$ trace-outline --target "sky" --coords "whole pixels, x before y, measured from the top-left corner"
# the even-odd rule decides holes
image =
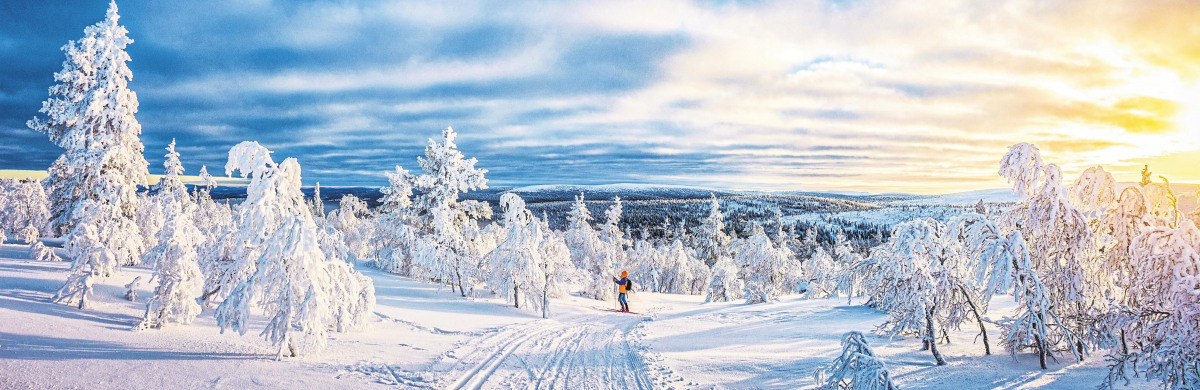
[[[1143,164],[1174,182],[1200,182],[1200,26],[1200,3],[1185,1],[683,1],[439,2],[417,1],[119,1],[121,20],[134,42],[128,47],[150,173],[161,173],[164,147],[174,138],[188,174],[205,165],[220,173],[229,148],[243,140],[256,140],[274,151],[277,160],[295,156],[303,166],[304,184],[380,186],[396,164],[414,171],[425,144],[449,125],[459,132],[458,146],[487,170],[491,185],[653,183],[761,190],[839,190],[880,192],[942,193],[1007,186],[997,174],[999,160],[1013,143],[1032,142],[1071,179],[1091,165],[1102,165],[1121,181],[1137,181]],[[65,57],[60,48],[103,17],[108,1],[6,0],[0,3],[0,135],[0,169],[46,169],[62,151],[24,123],[35,116]]]

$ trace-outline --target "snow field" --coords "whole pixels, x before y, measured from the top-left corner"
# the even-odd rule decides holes
[[[150,296],[149,267],[126,267],[116,276],[97,283],[94,310],[82,310],[49,302],[67,272],[68,262],[30,262],[26,245],[0,244],[0,389],[113,388],[534,388],[539,389],[670,388],[814,388],[813,371],[829,364],[838,352],[841,335],[849,330],[868,332],[885,319],[885,314],[841,298],[807,300],[793,294],[767,304],[702,303],[704,297],[638,292],[630,296],[631,307],[641,315],[605,312],[616,304],[573,296],[553,302],[549,319],[540,319],[537,314],[515,309],[498,297],[464,299],[447,289],[360,267],[376,284],[378,307],[365,331],[331,334],[328,348],[317,354],[274,361],[275,349],[254,332],[221,334],[209,307],[190,325],[140,331],[131,330],[141,319],[146,303],[124,300],[124,285],[141,275],[140,298]],[[1035,354],[1019,354],[1016,360],[1003,352],[985,357],[970,327],[951,333],[951,343],[939,345],[949,364],[938,368],[916,338],[867,336],[870,344],[902,388],[1005,389],[1034,388],[1093,388],[1105,374],[1103,358],[1095,353],[1082,363],[1061,354],[1047,371],[1038,370]],[[990,317],[1011,313],[1014,307],[1011,297],[995,297]],[[251,329],[261,329],[266,319],[256,312]],[[988,327],[995,351],[999,329]],[[1151,388],[1151,383],[1135,381],[1131,388]]]

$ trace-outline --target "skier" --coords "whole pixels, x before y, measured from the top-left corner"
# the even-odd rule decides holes
[[[618,285],[619,291],[619,302],[621,305],[621,312],[629,312],[627,300],[627,288],[631,282],[628,278],[628,271],[622,271],[620,279],[614,277],[613,280]]]

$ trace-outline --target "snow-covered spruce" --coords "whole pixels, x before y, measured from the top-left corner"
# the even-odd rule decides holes
[[[351,194],[346,194],[340,199],[338,209],[329,212],[326,218],[330,227],[340,233],[349,256],[347,260],[364,260],[372,258],[375,253],[374,236],[376,223],[373,221],[376,217],[373,211],[369,209],[366,202]]]
[[[252,308],[260,309],[269,319],[261,335],[279,347],[277,358],[316,351],[325,346],[327,330],[345,331],[362,326],[373,309],[375,301],[373,284],[368,278],[354,271],[343,261],[328,259],[318,245],[318,231],[300,188],[301,171],[299,163],[291,157],[278,164],[271,159],[269,150],[255,142],[246,141],[231,149],[226,169],[228,174],[238,171],[252,179],[247,189],[247,199],[240,208],[241,220],[236,237],[240,242],[231,271],[225,274],[230,292],[217,309],[216,317],[221,330],[232,329],[242,334],[247,331]]]
[[[119,21],[117,6],[114,1],[109,6],[104,20],[86,28],[82,39],[68,42],[62,49],[67,53],[62,70],[54,75],[57,84],[49,89],[50,98],[44,101],[40,111],[45,117],[36,117],[27,123],[30,128],[48,134],[51,141],[65,150],[49,169],[49,178],[45,181],[50,193],[53,228],[57,234],[73,237],[92,236],[86,233],[73,234],[72,230],[80,221],[91,220],[92,228],[96,230],[95,241],[87,243],[88,247],[102,246],[119,264],[137,264],[145,248],[134,220],[138,205],[136,194],[137,187],[146,185],[147,163],[143,156],[144,148],[140,140],[141,127],[135,116],[139,107],[136,94],[127,86],[132,74],[127,64],[130,58],[125,49],[132,41]],[[73,274],[80,275],[91,271],[73,268]],[[73,291],[82,290],[82,285],[63,287]]]
[[[720,209],[720,204],[715,195],[710,194],[710,213],[696,229],[694,236],[697,255],[707,265],[712,266],[721,258],[729,255],[730,238],[725,232],[724,217]]]
[[[425,157],[419,157],[418,161],[423,173],[418,176],[408,175],[402,178],[410,181],[407,186],[418,193],[410,209],[417,239],[413,246],[410,272],[414,277],[425,278],[457,288],[462,296],[466,296],[466,288],[472,287],[483,278],[480,267],[483,254],[490,250],[484,242],[476,239],[481,233],[477,220],[492,218],[492,210],[488,204],[473,200],[459,200],[461,193],[487,188],[486,169],[475,168],[476,158],[466,159],[454,142],[458,134],[449,127],[442,131],[441,143],[431,138],[425,150]]]
[[[188,324],[202,311],[197,301],[204,283],[204,277],[199,266],[199,248],[207,239],[192,221],[198,208],[189,195],[181,177],[184,171],[173,141],[166,147],[165,173],[158,186],[159,191],[156,198],[166,220],[157,235],[159,244],[147,251],[145,262],[154,264],[154,280],[159,281],[147,303],[146,311],[137,329],[156,328],[171,324]]]
[[[853,389],[858,390],[893,390],[899,388],[892,381],[889,373],[883,362],[877,358],[871,349],[864,335],[860,332],[852,331],[843,335],[841,344],[842,348],[841,353],[829,367],[821,369],[814,373],[820,389],[827,390]]]

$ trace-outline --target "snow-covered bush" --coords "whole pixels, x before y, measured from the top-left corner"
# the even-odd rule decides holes
[[[131,59],[125,49],[133,41],[127,35],[127,30],[118,23],[119,17],[115,2],[110,4],[104,20],[84,29],[84,38],[68,42],[62,49],[67,53],[62,70],[55,74],[56,85],[49,89],[50,98],[43,102],[40,112],[46,116],[33,118],[26,124],[32,129],[48,134],[51,141],[65,150],[50,168],[46,185],[49,190],[54,231],[62,236],[70,232],[79,221],[92,219],[92,229],[100,229],[95,242],[87,247],[103,246],[121,264],[137,264],[144,248],[133,219],[138,207],[136,196],[137,187],[146,185],[147,163],[143,156],[144,148],[139,138],[141,127],[135,116],[138,106],[136,94],[127,87],[132,75],[127,63]],[[70,236],[83,237],[91,235],[81,232]]]
[[[269,319],[261,335],[279,347],[277,357],[293,356],[321,349],[325,344],[327,330],[344,331],[363,325],[374,307],[374,288],[370,279],[352,270],[349,264],[326,256],[318,246],[319,232],[301,191],[301,170],[298,162],[290,157],[277,165],[270,157],[271,152],[257,143],[246,141],[230,149],[227,175],[236,171],[251,177],[246,200],[239,209],[240,225],[233,237],[238,243],[234,253],[235,260],[220,277],[229,292],[215,313],[221,330],[232,329],[242,334],[247,331],[252,308],[260,309]]]
[[[75,223],[66,239],[66,249],[73,260],[66,283],[56,293],[52,301],[76,306],[81,309],[87,308],[93,290],[94,278],[110,277],[120,265],[119,259],[101,240],[103,230],[97,226],[102,224],[105,218],[100,212],[110,210],[97,204],[91,199],[80,204],[81,210],[89,210],[93,212],[84,215]]]
[[[31,259],[35,261],[63,261],[63,259],[57,255],[53,249],[49,247],[47,247],[39,241],[30,246]],[[0,242],[3,242],[3,236],[0,234]]]
[[[820,389],[827,390],[853,389],[858,390],[894,390],[899,388],[892,381],[889,373],[883,362],[877,358],[871,349],[864,335],[860,332],[852,331],[843,335],[841,344],[842,350],[840,354],[829,367],[818,370],[815,374]]]
[[[791,260],[792,256],[791,252],[785,248],[777,248],[761,226],[755,225],[752,229],[751,236],[736,243],[734,262],[740,266],[739,277],[743,282],[743,296],[748,303],[761,303],[775,300],[784,294],[794,291],[796,284],[800,279],[800,271],[796,263]]]
[[[35,226],[29,225],[19,231],[19,236],[24,243],[32,245],[33,243],[38,242],[40,232]]]

